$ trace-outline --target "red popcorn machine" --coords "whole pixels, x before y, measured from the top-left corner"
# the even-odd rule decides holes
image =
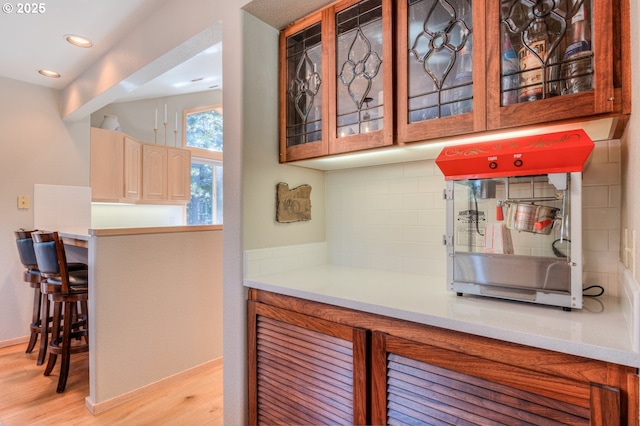
[[[595,145],[583,130],[576,130],[535,136],[447,147],[443,149],[436,161],[446,179],[446,234],[443,239],[447,250],[447,288],[461,296],[467,294],[556,306],[568,310],[582,308],[582,170]]]

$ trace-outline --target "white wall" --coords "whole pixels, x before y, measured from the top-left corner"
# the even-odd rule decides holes
[[[243,184],[242,189],[243,211],[243,245],[245,250],[250,249],[324,241],[325,237],[324,180],[324,172],[293,166],[279,164],[278,113],[278,31],[247,14],[246,39],[252,41],[244,46],[245,68],[246,75],[243,90],[247,99],[243,116],[246,131],[243,148]],[[288,183],[290,189],[306,183],[311,186],[311,221],[286,223],[277,223],[275,219],[276,195],[276,185],[280,182]]]
[[[89,131],[88,118],[68,125],[60,120],[60,97],[57,91],[0,77],[0,129],[2,127],[0,167],[0,214],[2,218],[0,226],[0,295],[0,346],[19,342],[29,334],[33,296],[33,291],[22,279],[22,267],[19,261],[13,232],[19,228],[31,228],[33,224],[33,196],[34,184],[47,184],[81,186],[89,186]],[[17,195],[28,195],[32,204],[28,210],[18,210],[17,205]]]
[[[623,258],[626,267],[633,273],[636,281],[640,280],[640,190],[638,184],[638,173],[640,169],[640,123],[638,119],[640,103],[640,4],[636,1],[630,1],[631,9],[631,32],[632,84],[633,89],[632,97],[633,111],[622,140],[622,211],[621,226],[622,230],[621,249],[625,254]],[[636,234],[634,251],[633,236],[634,230]],[[625,242],[625,233],[629,237]],[[626,249],[630,249],[627,254]]]
[[[122,132],[138,140],[149,143],[154,143],[155,110],[158,110],[158,131],[156,143],[165,145],[165,133],[163,124],[164,118],[164,106],[167,105],[168,115],[168,123],[166,135],[166,145],[181,147],[182,123],[183,111],[187,109],[211,105],[217,105],[222,103],[222,91],[217,89],[208,91],[194,93],[190,94],[114,103],[106,106],[91,114],[91,127],[100,127],[105,115],[114,115],[118,117]],[[177,139],[174,133],[175,127],[175,116],[178,112],[178,125]]]

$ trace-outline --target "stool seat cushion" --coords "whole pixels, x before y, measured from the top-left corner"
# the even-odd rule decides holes
[[[74,262],[70,263],[67,263],[67,267],[68,271],[73,271],[86,270],[88,269],[88,265],[84,263]]]
[[[71,292],[86,292],[88,288],[88,270],[80,270],[78,271],[69,271],[69,287]],[[51,277],[47,279],[48,284],[58,285],[62,286],[62,281],[60,277]]]

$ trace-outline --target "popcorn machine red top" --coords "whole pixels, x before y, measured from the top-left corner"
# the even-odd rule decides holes
[[[460,295],[467,294],[558,306],[568,310],[582,307],[582,237],[581,180],[583,167],[595,145],[582,129],[520,138],[454,146],[444,148],[436,161],[446,180],[447,223],[444,241],[447,248],[447,287]]]

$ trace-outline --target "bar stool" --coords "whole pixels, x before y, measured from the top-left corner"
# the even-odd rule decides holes
[[[55,365],[58,355],[61,355],[60,374],[57,389],[58,394],[64,392],[66,386],[69,370],[71,353],[88,352],[88,311],[87,307],[88,293],[88,270],[69,271],[63,243],[56,232],[45,232],[39,231],[31,234],[38,267],[43,278],[41,285],[41,290],[54,305],[51,333],[51,341],[49,345],[49,359],[43,375],[50,375]]]
[[[42,333],[42,321],[41,316],[42,306],[44,299],[41,293],[41,275],[38,269],[37,262],[33,247],[33,242],[31,235],[34,231],[24,230],[22,228],[14,232],[15,236],[20,260],[25,269],[23,276],[23,280],[30,285],[34,292],[32,319],[30,326],[30,339],[25,353],[32,353],[39,335]],[[41,345],[37,361],[37,365],[42,365],[46,356],[46,341],[44,347]],[[49,323],[48,308],[45,318]]]
[[[15,236],[20,260],[25,268],[23,275],[23,280],[30,285],[34,292],[32,319],[30,326],[30,339],[25,353],[31,353],[37,342],[38,336],[40,336],[40,343],[37,361],[37,365],[43,365],[47,352],[49,325],[52,319],[50,315],[50,306],[48,297],[41,292],[41,282],[42,278],[38,266],[33,246],[32,233],[38,230],[26,230],[22,228],[14,232]],[[68,264],[70,271],[87,270],[88,266],[84,263],[75,262]]]

